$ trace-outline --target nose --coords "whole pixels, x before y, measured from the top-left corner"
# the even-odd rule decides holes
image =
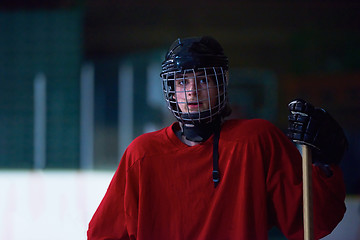
[[[194,93],[197,89],[196,83],[195,79],[190,79],[188,83],[187,89],[188,91],[188,93]]]

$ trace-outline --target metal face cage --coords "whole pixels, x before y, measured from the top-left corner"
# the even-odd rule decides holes
[[[164,95],[169,109],[179,121],[188,124],[195,125],[201,123],[208,123],[213,121],[215,117],[220,116],[227,103],[227,86],[228,82],[227,77],[227,72],[221,67],[211,67],[207,68],[190,69],[175,71],[171,71],[161,74],[163,86]]]

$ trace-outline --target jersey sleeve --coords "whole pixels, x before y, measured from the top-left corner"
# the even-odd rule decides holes
[[[288,239],[303,239],[304,232],[303,227],[302,171],[301,155],[294,145],[279,129],[272,127],[262,140],[262,144],[267,155],[267,184],[269,216],[269,221],[278,227]],[[329,234],[341,220],[345,212],[345,188],[340,167],[333,167],[334,174],[330,177],[326,177],[322,170],[313,165],[313,177],[312,181],[313,191],[314,233],[315,239],[319,239]]]
[[[125,152],[115,173],[110,183],[105,195],[93,216],[89,224],[89,227],[87,233],[88,240],[116,240],[135,239],[136,237],[137,196],[138,192],[137,189],[136,164],[131,164],[127,152]]]

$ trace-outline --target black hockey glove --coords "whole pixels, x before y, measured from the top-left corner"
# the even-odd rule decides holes
[[[331,116],[328,112],[321,108],[314,108],[314,106],[307,102],[301,99],[296,99],[288,104],[288,106],[290,113],[288,117],[289,122],[288,129],[288,137],[294,142],[311,146],[312,150],[313,163],[330,164],[337,164],[341,161],[348,146],[348,142],[342,128]]]

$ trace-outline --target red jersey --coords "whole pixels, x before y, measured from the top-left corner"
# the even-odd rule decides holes
[[[267,120],[227,120],[222,126],[219,143],[219,158],[220,184],[215,189],[212,179],[213,136],[203,143],[191,147],[184,144],[178,139],[170,126],[161,130],[139,136],[128,147],[102,201],[89,224],[88,239],[92,240],[101,239],[169,239],[173,240],[206,239],[224,239],[259,240],[268,239],[268,230],[276,225],[288,239],[303,239],[302,206],[302,175],[301,156],[291,141],[277,128]],[[314,228],[316,240],[330,233],[342,218],[345,211],[345,190],[341,171],[337,165],[332,167],[333,173],[332,177],[326,177],[321,170],[314,166],[313,171]]]

